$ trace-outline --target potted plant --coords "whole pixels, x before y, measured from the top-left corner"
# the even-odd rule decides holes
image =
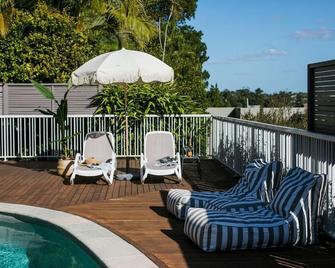
[[[43,85],[37,82],[32,80],[32,83],[39,93],[48,99],[55,102],[57,106],[57,108],[55,112],[47,108],[43,109],[38,108],[36,110],[45,115],[49,115],[53,116],[60,131],[60,139],[54,142],[59,142],[61,149],[61,156],[57,164],[57,170],[58,174],[64,177],[67,177],[71,175],[72,171],[73,160],[73,156],[71,151],[67,145],[67,141],[75,135],[69,136],[66,135],[66,131],[67,131],[69,127],[67,124],[68,107],[67,98],[70,89],[67,89],[62,99],[58,101],[51,90]]]

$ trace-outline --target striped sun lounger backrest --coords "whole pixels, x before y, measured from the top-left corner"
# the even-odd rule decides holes
[[[263,184],[254,185],[255,189],[257,198],[265,202],[271,202],[273,199],[279,187],[279,186],[282,176],[283,165],[281,161],[273,161],[266,165],[265,165],[262,171],[262,178],[258,182]]]
[[[235,195],[236,196],[248,194],[250,193],[250,189],[249,184],[253,177],[257,175],[259,170],[266,164],[263,160],[259,159],[257,159],[247,165],[244,172],[242,176],[238,182],[235,186],[226,191],[226,193]]]
[[[255,168],[249,168],[247,175],[248,183],[248,195],[255,195],[259,199],[265,202],[270,202],[273,198],[279,182],[281,178],[282,174],[282,163],[279,161],[273,161],[269,163],[264,162],[262,159],[256,159],[252,164]]]
[[[321,175],[315,175],[300,168],[292,168],[283,180],[275,197],[269,206],[270,209],[287,219],[293,227],[291,234],[292,244],[312,244],[317,241],[318,221],[326,185],[325,177]]]
[[[282,163],[279,161],[274,161],[270,163],[265,162],[261,159],[255,159],[254,161],[248,164],[242,177],[237,185],[227,191],[228,193],[233,194],[237,196],[242,194],[254,196],[261,200],[265,202],[269,202],[272,200],[282,175]]]
[[[314,174],[306,171],[300,168],[293,168],[288,172],[287,176],[283,179],[279,189],[276,195],[272,201],[269,205],[270,210],[271,209],[286,219],[290,216],[290,212],[295,210],[300,201],[304,194],[310,190],[314,186],[315,182]]]

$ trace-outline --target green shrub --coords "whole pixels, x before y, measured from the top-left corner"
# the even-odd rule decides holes
[[[128,116],[134,118],[140,118],[147,114],[157,114],[161,115],[166,114],[181,114],[199,112],[203,112],[201,109],[197,108],[197,104],[188,96],[184,96],[177,92],[175,90],[173,85],[163,84],[145,84],[141,85],[131,85],[128,90]],[[108,86],[100,93],[93,97],[90,107],[97,107],[96,113],[101,114],[109,114],[124,115],[125,110],[124,95],[124,88],[115,86]]]
[[[279,109],[274,109],[268,112],[264,112],[263,108],[257,115],[254,115],[250,112],[249,112],[243,116],[243,119],[265,123],[290,127],[303,129],[307,129],[307,112],[303,113],[290,113],[290,109],[289,107],[285,108],[283,107]]]
[[[82,33],[77,32],[74,21],[68,16],[55,11],[51,11],[45,4],[38,4],[34,10],[30,13],[25,11],[19,10],[11,17],[10,25],[10,29],[7,35],[0,39],[0,77],[0,81],[7,82],[28,82],[32,79],[42,82],[66,82],[71,72],[93,56],[93,47],[89,43],[88,38]]]

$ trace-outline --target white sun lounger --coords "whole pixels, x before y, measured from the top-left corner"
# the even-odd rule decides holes
[[[77,153],[75,160],[73,172],[70,179],[70,183],[73,184],[76,176],[77,175],[88,177],[99,176],[103,176],[108,184],[112,184],[115,170],[117,166],[115,149],[115,143],[114,138],[112,134],[108,132],[91,132],[86,135],[83,148],[83,155]],[[94,166],[90,166],[83,164],[88,158],[93,158],[101,164]]]
[[[146,134],[144,141],[144,153],[141,154],[141,161],[140,165],[141,171],[141,181],[143,184],[149,174],[159,176],[163,176],[176,174],[179,180],[182,181],[182,174],[181,167],[180,154],[175,152],[175,141],[173,136],[171,132],[161,131],[154,131]],[[165,163],[161,163],[160,160],[164,158],[170,158],[175,160]]]

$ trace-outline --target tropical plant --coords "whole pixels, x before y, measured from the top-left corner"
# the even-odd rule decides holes
[[[138,85],[134,84],[129,87],[128,94],[128,102],[127,111],[129,118],[137,120],[148,114],[156,114],[160,115],[167,114],[178,114],[199,112],[202,110],[198,108],[196,103],[190,99],[190,97],[184,95],[180,95],[173,87],[173,85],[165,84],[148,84]],[[91,107],[96,107],[96,114],[114,114],[124,118],[125,114],[125,107],[124,92],[122,88],[117,86],[107,86],[102,91],[92,98]]]
[[[55,112],[49,109],[45,108],[46,109],[37,108],[36,110],[40,112],[41,114],[53,116],[58,127],[60,131],[60,139],[55,142],[60,142],[61,150],[61,154],[62,158],[67,159],[71,158],[72,154],[71,150],[67,147],[67,141],[79,133],[69,136],[66,135],[66,131],[70,128],[67,124],[68,106],[67,97],[70,89],[66,90],[65,94],[61,100],[57,100],[51,90],[45,86],[33,80],[31,82],[39,93],[47,99],[56,103],[57,107]]]
[[[114,19],[116,27],[115,34],[119,42],[119,48],[126,47],[131,47],[133,43],[141,49],[143,50],[146,46],[149,41],[156,35],[156,28],[154,22],[146,15],[145,8],[141,0],[116,0],[110,7],[110,18]]]

